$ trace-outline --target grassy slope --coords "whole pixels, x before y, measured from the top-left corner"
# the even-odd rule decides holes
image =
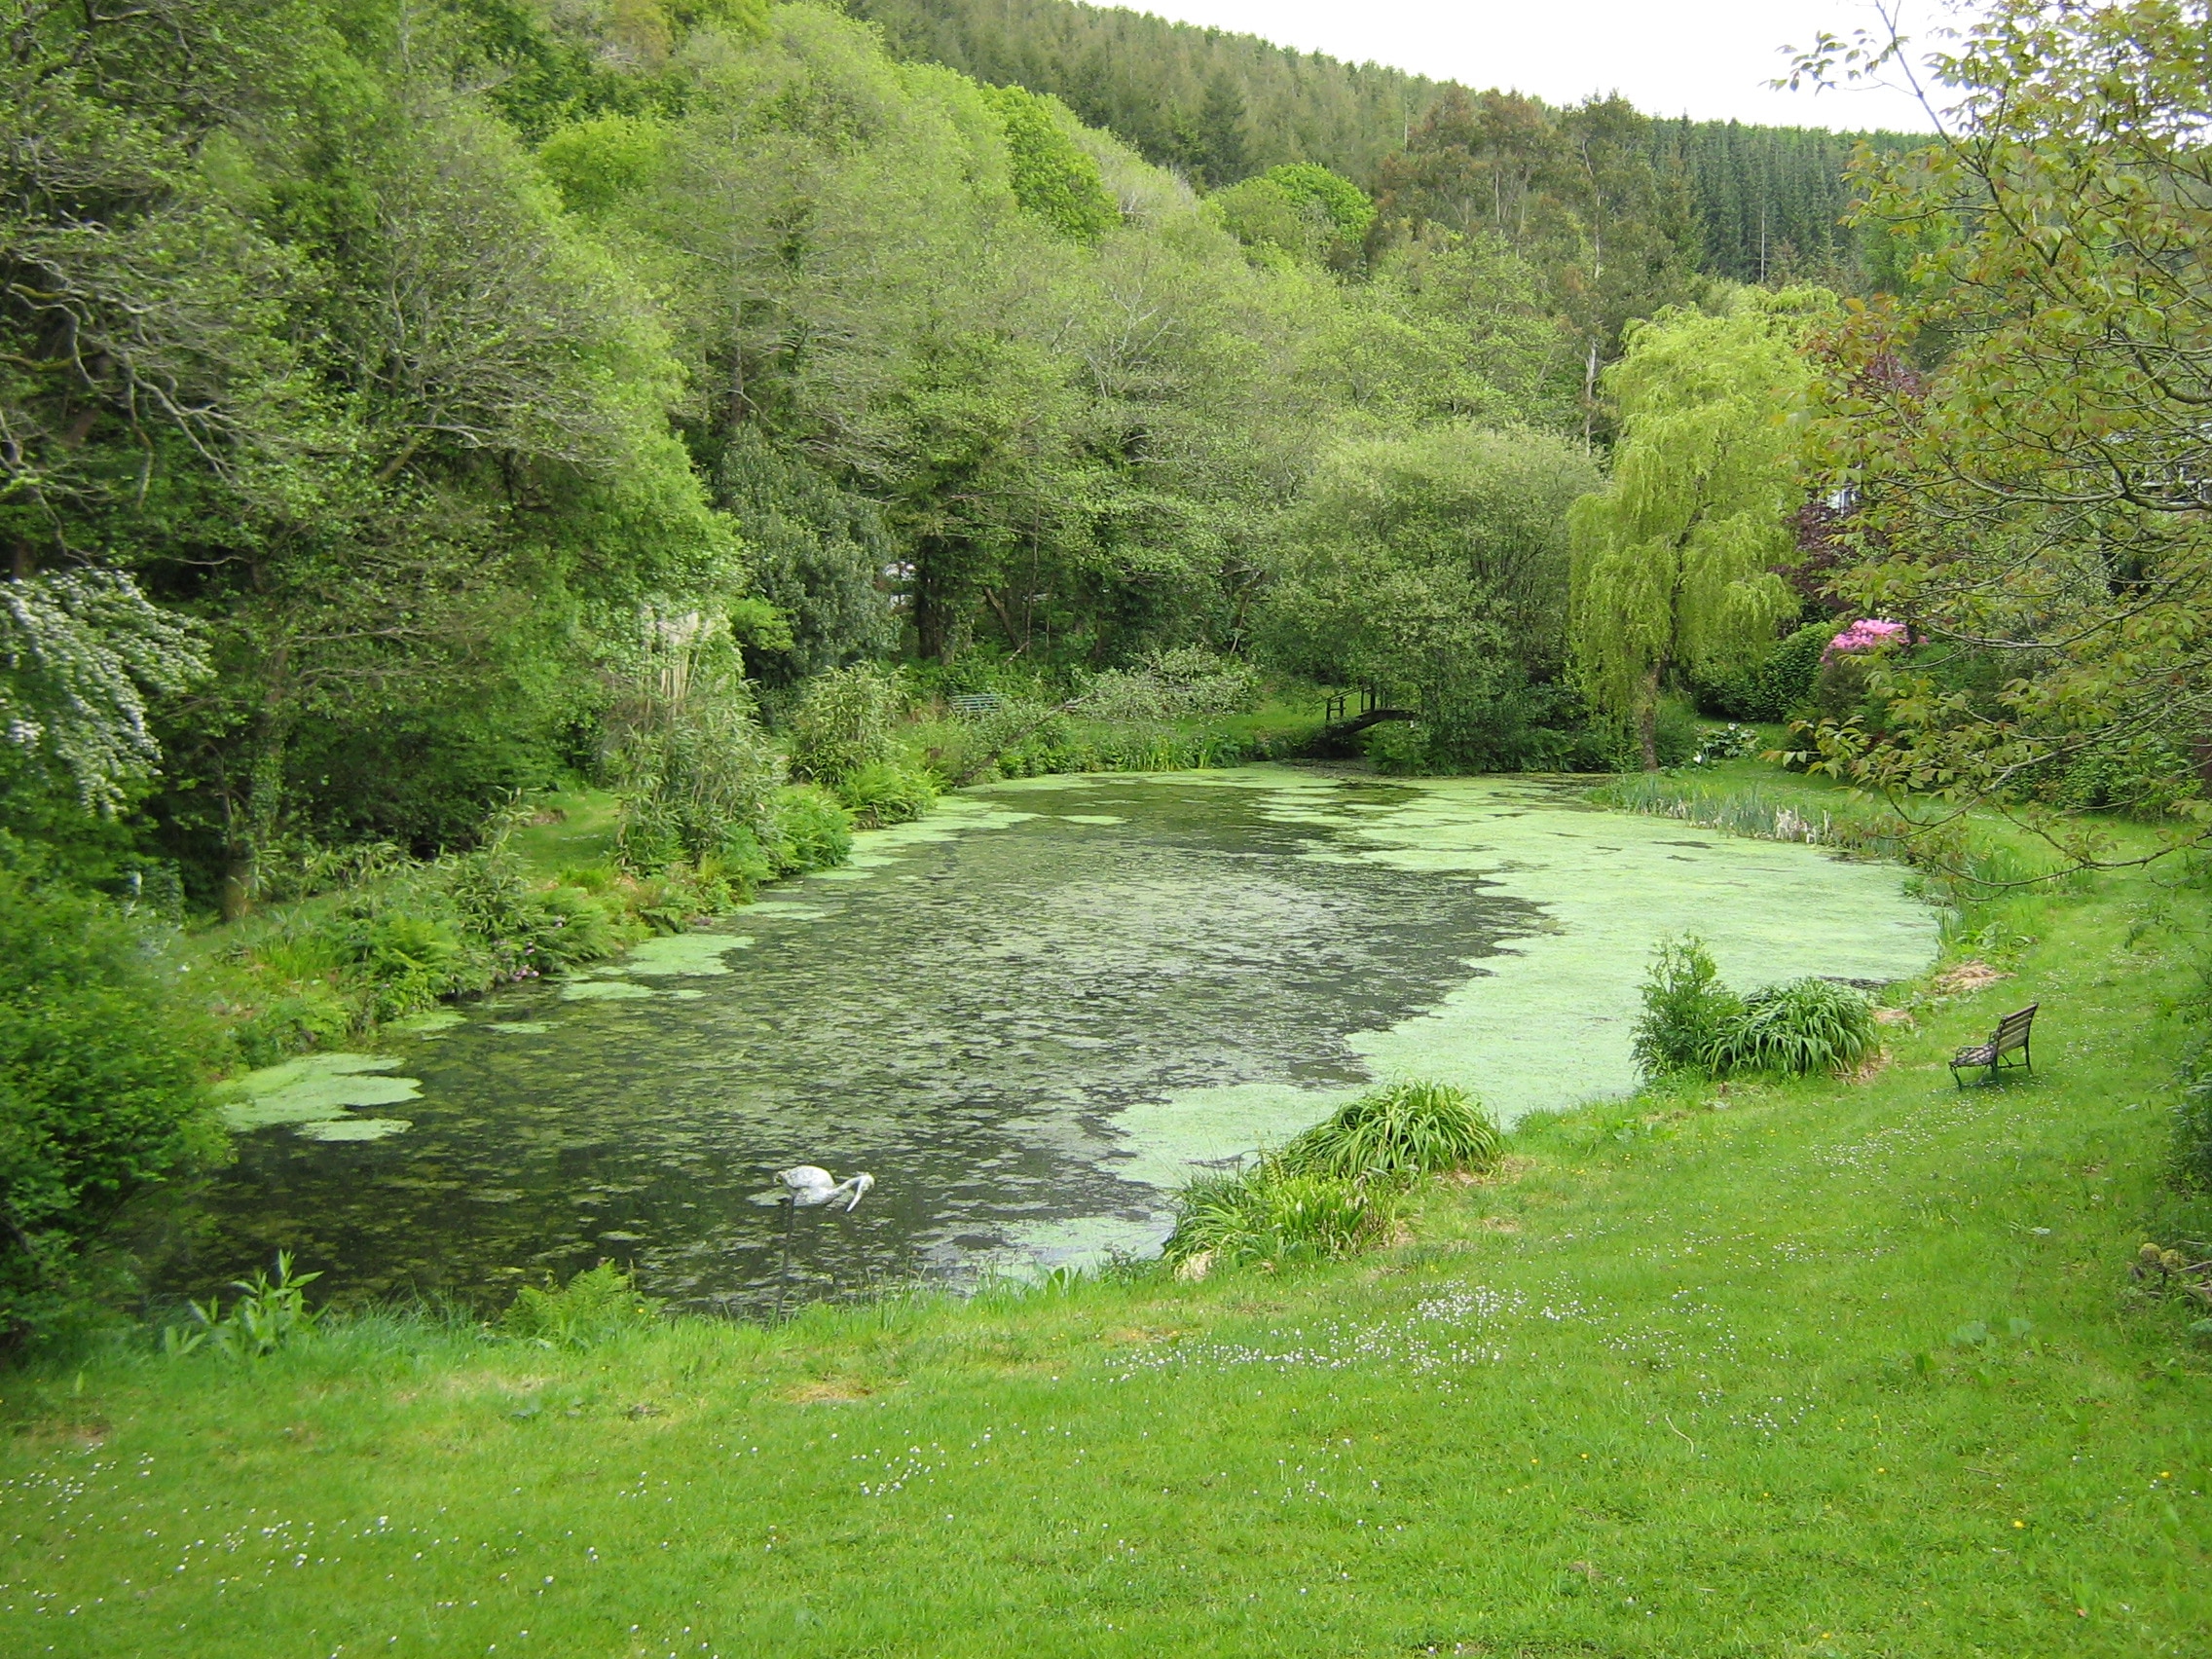
[[[1193,726],[1205,725],[1278,754],[1296,754],[1300,746],[1311,740],[1324,725],[1325,697],[1282,693],[1272,696],[1255,709],[1206,721],[1186,722]]]
[[[2179,1309],[2129,1305],[2124,1267],[2147,1227],[2204,1235],[2157,1187],[2173,1032],[2158,1013],[2203,925],[2203,901],[2140,873],[1976,919],[2018,977],[1974,995],[1926,1001],[1870,1082],[1689,1090],[1579,1113],[1525,1131],[1509,1180],[1434,1192],[1411,1246],[1283,1282],[1141,1283],[809,1313],[779,1332],[693,1323],[581,1355],[366,1325],[245,1373],[209,1361],[102,1360],[84,1371],[0,1377],[0,1651],[93,1654],[2130,1654],[2201,1652],[2212,1625],[2210,1378]],[[1956,1093],[1940,1057],[2024,1000],[2045,1004],[2036,1080]]]
[[[615,856],[619,818],[616,796],[609,791],[577,787],[533,798],[538,809],[535,819],[516,829],[509,844],[534,877],[550,881],[571,866],[610,864]]]

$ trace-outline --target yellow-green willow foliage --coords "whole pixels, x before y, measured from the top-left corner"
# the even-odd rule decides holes
[[[1792,592],[1775,570],[1792,551],[1787,517],[1800,504],[1798,407],[1809,378],[1798,345],[1808,322],[1833,307],[1825,290],[1797,289],[1777,294],[1744,293],[1723,316],[1674,309],[1633,332],[1627,352],[1604,381],[1621,422],[1622,436],[1608,488],[1580,500],[1570,514],[1572,552],[1570,631],[1577,677],[1596,705],[1636,722],[1646,767],[1657,766],[1653,727],[1661,688],[1672,670],[1723,670],[1756,651],[1797,607]]]

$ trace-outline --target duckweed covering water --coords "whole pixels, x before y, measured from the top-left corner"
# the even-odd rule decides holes
[[[1492,779],[1398,782],[1255,766],[1231,772],[1036,779],[950,796],[929,820],[861,835],[852,866],[810,877],[745,910],[741,926],[656,941],[592,978],[507,992],[450,1028],[399,1039],[395,1056],[323,1056],[250,1078],[232,1109],[241,1159],[214,1189],[212,1228],[168,1272],[176,1288],[206,1288],[290,1245],[338,1291],[493,1294],[607,1257],[637,1266],[645,1291],[709,1306],[761,1307],[775,1298],[782,1222],[771,1171],[802,1161],[878,1177],[858,1212],[799,1215],[793,1296],[856,1288],[882,1277],[1156,1248],[1167,1228],[1165,1193],[1194,1171],[1288,1139],[1378,1077],[1419,1074],[1470,1088],[1501,1118],[1629,1088],[1637,986],[1654,942],[1691,926],[1708,938],[1729,979],[1745,988],[1812,973],[1875,982],[1918,970],[1936,945],[1934,914],[1904,896],[1899,870],[1591,808],[1568,787]],[[365,1120],[348,1109],[403,1100],[410,1119]]]

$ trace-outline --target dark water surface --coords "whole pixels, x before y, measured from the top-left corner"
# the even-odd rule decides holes
[[[1326,793],[1328,812],[1284,811],[1285,790],[1108,777],[983,792],[847,870],[779,888],[721,931],[753,940],[701,974],[606,976],[588,985],[505,992],[446,1030],[397,1040],[397,1070],[420,1082],[421,1097],[387,1106],[412,1125],[379,1140],[316,1140],[278,1126],[240,1135],[239,1161],[212,1185],[200,1234],[168,1265],[171,1288],[202,1290],[290,1247],[339,1296],[437,1290],[483,1298],[608,1257],[635,1265],[646,1289],[687,1304],[755,1309],[777,1297],[783,1210],[765,1201],[775,1168],[801,1161],[873,1173],[878,1185],[855,1214],[798,1214],[792,1295],[823,1295],[919,1272],[959,1273],[1009,1252],[1043,1261],[1160,1236],[1163,1192],[1116,1168],[1129,1150],[1112,1121],[1118,1110],[1195,1089],[1257,1084],[1342,1088],[1369,1075],[1345,1039],[1432,1008],[1506,940],[1543,927],[1543,911],[1479,873],[1398,868],[1331,853],[1363,809],[1386,811],[1411,799],[1406,789],[1365,780],[1307,779],[1288,793],[1294,803]]]

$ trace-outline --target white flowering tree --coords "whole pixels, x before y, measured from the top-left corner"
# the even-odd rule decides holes
[[[192,623],[152,604],[127,575],[83,567],[24,575],[0,583],[0,728],[9,744],[67,772],[85,805],[106,813],[123,803],[126,783],[154,773],[161,751],[148,725],[146,697],[181,690],[207,671],[206,657]]]

